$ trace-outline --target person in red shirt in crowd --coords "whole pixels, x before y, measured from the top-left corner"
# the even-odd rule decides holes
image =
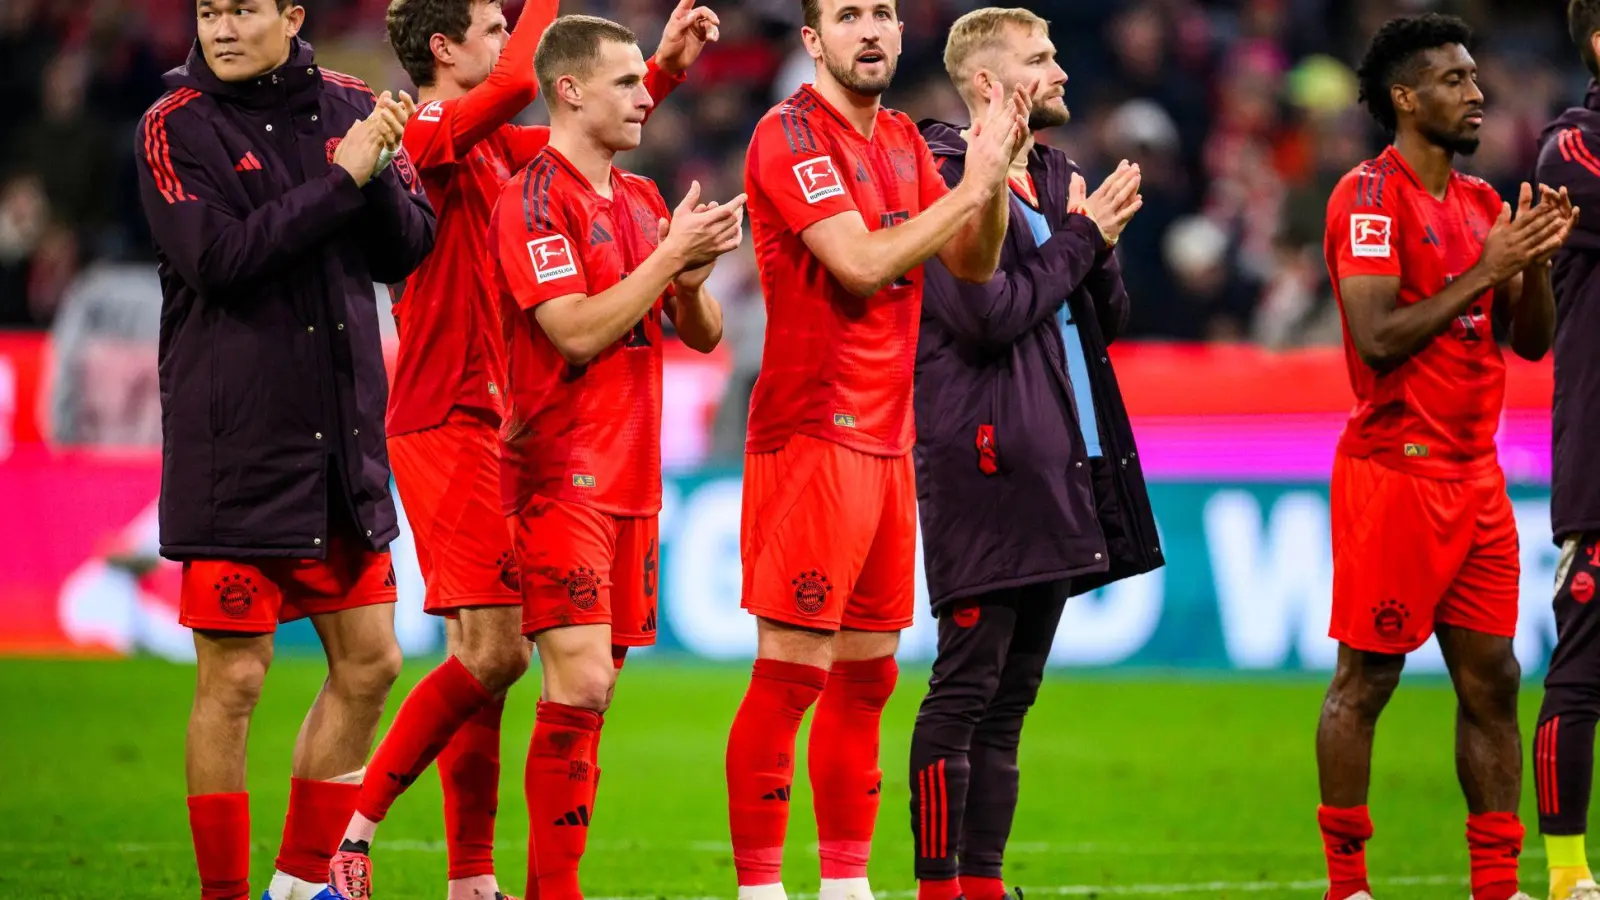
[[[517,307],[509,353],[510,405],[501,480],[523,598],[521,630],[538,645],[544,684],[525,773],[531,844],[527,896],[550,900],[581,899],[578,871],[595,807],[600,729],[626,649],[655,641],[659,511],[661,506],[662,316],[668,317],[686,346],[709,354],[722,338],[721,308],[704,286],[716,259],[742,243],[743,196],[724,205],[700,202],[698,182],[671,213],[653,182],[614,167],[614,156],[639,147],[642,125],[654,102],[645,86],[648,70],[631,30],[602,18],[565,15],[547,29],[536,56],[536,69],[552,123],[549,144],[501,193],[489,225],[497,283],[506,308]]]
[[[451,900],[497,896],[492,849],[499,777],[500,725],[505,692],[526,670],[531,646],[521,636],[519,579],[500,499],[500,429],[505,389],[504,330],[487,239],[490,212],[502,186],[549,143],[549,128],[510,124],[538,95],[533,59],[541,36],[557,14],[557,0],[535,0],[526,7],[510,35],[499,0],[394,0],[387,13],[390,42],[419,91],[419,106],[404,143],[440,220],[436,248],[394,294],[400,344],[387,421],[391,464],[410,521],[426,585],[425,609],[446,617],[448,659],[411,691],[374,755],[340,853],[332,862],[333,883],[353,899],[371,893],[370,842],[393,802],[438,758],[444,796]],[[680,0],[645,75],[645,87],[657,100],[670,93],[718,30],[714,12]]]
[[[1024,137],[1034,83],[1007,95],[997,84],[974,131],[964,179],[949,189],[913,121],[879,103],[898,66],[903,30],[892,1],[805,0],[802,38],[816,65],[816,78],[761,119],[750,145],[745,169],[753,236],[768,317],[763,364],[750,403],[742,520],[743,606],[758,617],[758,655],[751,683],[732,725],[726,755],[731,831],[740,900],[783,900],[781,871],[797,729],[808,708],[818,703],[808,757],[818,824],[822,900],[868,899],[867,866],[881,790],[878,756],[881,713],[896,683],[898,633],[913,622],[917,501],[913,472],[913,374],[926,262],[936,255],[958,279],[984,284],[995,272],[1009,217],[1005,176]]]
[[[1493,325],[1502,324],[1517,355],[1535,361],[1550,350],[1555,324],[1548,263],[1569,235],[1576,213],[1564,193],[1522,185],[1515,215],[1486,182],[1453,170],[1453,158],[1476,151],[1484,101],[1465,23],[1453,17],[1430,14],[1393,19],[1378,30],[1359,69],[1363,103],[1394,138],[1389,148],[1345,175],[1328,199],[1324,255],[1344,324],[1346,366],[1358,402],[1339,442],[1330,484],[1334,572],[1330,636],[1339,641],[1338,661],[1316,735],[1322,801],[1317,811],[1329,869],[1328,900],[1371,897],[1363,847],[1373,832],[1367,806],[1373,734],[1378,717],[1398,683],[1407,656],[1435,633],[1457,690],[1457,767],[1466,798],[1473,900],[1519,898],[1517,863],[1524,832],[1516,813],[1521,795],[1521,756],[1516,704],[1521,672],[1511,646],[1518,618],[1519,539],[1494,440],[1504,401],[1505,367]]]

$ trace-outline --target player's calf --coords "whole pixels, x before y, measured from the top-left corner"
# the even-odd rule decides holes
[[[228,900],[244,896],[248,889],[250,845],[249,805],[245,785],[246,744],[250,720],[272,658],[272,636],[241,636],[196,632],[194,636],[197,654],[197,685],[187,733],[186,758],[189,815],[203,900]]]
[[[1377,721],[1399,683],[1406,657],[1359,650],[1341,643],[1336,670],[1325,699],[1316,735],[1321,801],[1317,813],[1329,875],[1328,900],[1344,900],[1370,893],[1364,847],[1374,832],[1367,806],[1373,736]]]

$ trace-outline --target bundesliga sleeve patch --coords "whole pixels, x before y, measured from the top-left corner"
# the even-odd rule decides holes
[[[808,203],[815,204],[827,198],[844,194],[846,191],[831,158],[824,155],[795,165],[793,169]]]
[[[438,122],[442,119],[443,101],[434,101],[427,104],[417,111],[416,115],[417,121],[430,122]]]
[[[526,245],[532,261],[537,282],[543,284],[549,281],[576,275],[577,271],[570,244],[565,236],[560,234],[529,241]]]
[[[1391,217],[1373,214],[1351,214],[1350,219],[1351,233],[1350,237],[1351,253],[1353,257],[1380,258],[1388,258],[1391,254]]]

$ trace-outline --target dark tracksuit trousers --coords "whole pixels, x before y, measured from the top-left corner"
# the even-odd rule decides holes
[[[919,880],[950,879],[961,875],[1000,879],[1003,856],[1019,794],[1018,750],[1024,718],[1036,698],[1051,647],[1067,599],[1068,583],[1063,581],[997,591],[950,604],[938,614],[938,653],[927,692],[917,716],[911,747],[911,816],[916,855],[915,874]]]
[[[1594,732],[1600,712],[1600,610],[1594,601],[1600,576],[1600,534],[1576,535],[1564,545],[1554,601],[1558,637],[1545,680],[1545,692],[1533,741],[1533,755],[1541,835],[1578,835],[1586,832],[1594,756]]]

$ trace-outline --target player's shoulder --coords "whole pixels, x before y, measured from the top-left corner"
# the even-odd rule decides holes
[[[803,86],[764,114],[758,122],[752,138],[752,144],[791,154],[827,152],[827,135],[833,124],[830,113],[822,108],[816,97]]]
[[[324,67],[318,67],[322,78],[324,90],[329,96],[347,103],[365,115],[376,106],[377,96],[368,84],[361,78]]]
[[[141,124],[147,128],[154,126],[170,127],[174,124],[191,125],[198,123],[206,117],[201,108],[204,104],[194,102],[201,99],[205,96],[198,90],[188,87],[177,87],[166,92],[145,110],[141,117]]]
[[[1501,198],[1496,188],[1480,177],[1454,170],[1452,177],[1454,184],[1466,192],[1478,202],[1498,206]]]
[[[1403,194],[1407,180],[1398,161],[1385,153],[1359,163],[1352,168],[1340,179],[1330,197],[1330,210],[1354,208],[1384,208],[1397,201]]]
[[[578,184],[569,169],[561,163],[558,157],[546,149],[538,154],[519,172],[502,185],[496,207],[497,215],[505,216],[513,215],[529,233],[538,230],[550,231],[567,218],[564,210],[573,205]]]

